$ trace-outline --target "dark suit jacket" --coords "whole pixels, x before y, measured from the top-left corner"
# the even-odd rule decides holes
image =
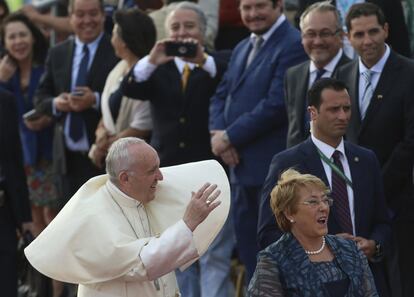
[[[147,81],[139,83],[132,79],[132,71],[124,80],[122,86],[125,95],[131,98],[151,101],[151,113],[153,121],[151,144],[159,154],[161,166],[168,166],[214,158],[211,150],[208,120],[209,101],[221,79],[227,65],[227,60],[215,57],[217,72],[215,78],[211,78],[208,72],[196,66],[190,74],[185,92],[182,91],[181,75],[173,60],[158,67]]]
[[[375,240],[381,244],[386,254],[388,251],[391,238],[391,231],[390,222],[385,201],[379,165],[374,153],[368,150],[345,141],[345,151],[349,164],[352,179],[354,198],[355,226],[356,235]],[[312,141],[309,137],[306,141],[287,150],[276,155],[273,159],[263,189],[259,212],[258,233],[260,247],[264,248],[279,238],[283,234],[276,225],[276,221],[270,207],[270,194],[282,172],[289,168],[293,167],[300,172],[312,174],[322,179],[326,185],[329,185],[320,157]],[[378,289],[384,293],[380,296],[387,296],[387,288],[382,286],[385,284],[385,277],[381,265],[373,263],[371,265]],[[328,220],[328,230],[330,234],[336,234],[342,232],[334,215],[335,202]]]
[[[28,191],[23,164],[22,152],[19,134],[17,108],[15,103],[15,99],[11,93],[0,90],[0,143],[3,143],[0,147],[0,165],[2,174],[5,179],[3,182],[6,189],[8,199],[7,204],[10,207],[15,227],[20,227],[21,223],[31,221],[31,215],[30,204],[28,198]]]
[[[277,152],[285,149],[286,143],[287,122],[283,91],[283,80],[286,70],[292,66],[305,61],[307,57],[303,49],[299,32],[289,24],[286,19],[273,33],[260,50],[249,66],[245,70],[246,61],[252,46],[248,37],[239,43],[233,52],[228,69],[215,94],[212,98],[210,109],[210,130],[226,130],[230,140],[239,153],[240,162],[235,168],[231,168],[231,181],[246,186],[262,186],[268,166],[273,155]]]
[[[310,60],[288,69],[285,78],[284,86],[285,94],[285,101],[287,110],[288,122],[287,147],[291,147],[305,140],[309,135],[309,130],[305,132],[305,121],[304,123],[307,103],[307,94],[309,83],[309,74]],[[332,76],[334,76],[338,67],[352,61],[343,53],[335,68]]]
[[[361,123],[358,100],[359,68],[357,60],[338,69],[337,77],[348,84],[350,96],[353,100],[351,120],[346,134],[347,140],[373,150],[376,154],[381,166],[384,183],[385,194],[389,206],[397,213],[399,218],[414,219],[414,207],[412,183],[412,173],[414,158],[414,102],[413,98],[414,90],[414,62],[391,51],[390,56],[386,63],[364,119]]]
[[[411,57],[410,53],[411,53],[407,27],[405,21],[401,0],[366,0],[366,2],[374,3],[380,7],[383,11],[390,28],[388,37],[387,42],[395,51],[407,57]],[[299,18],[303,11],[310,5],[314,3],[322,1],[323,0],[299,0],[299,8],[296,16],[297,24],[299,24]],[[336,5],[335,0],[333,0],[333,4]]]
[[[46,63],[46,70],[40,81],[38,89],[35,96],[35,101],[36,109],[52,116],[52,102],[54,98],[63,92],[70,92],[71,84],[72,67],[74,50],[75,45],[74,40],[71,38],[50,49]],[[101,93],[105,84],[106,79],[109,73],[117,63],[118,59],[116,58],[108,36],[104,35],[99,44],[90,69],[88,75],[88,81],[87,85],[92,91]],[[95,137],[95,130],[100,118],[100,109],[90,108],[81,112],[86,126],[88,140],[90,144],[94,143]],[[65,116],[61,116],[61,120],[64,120]]]

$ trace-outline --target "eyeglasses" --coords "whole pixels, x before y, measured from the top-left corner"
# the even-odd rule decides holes
[[[311,199],[301,202],[301,204],[307,205],[311,207],[311,208],[315,208],[319,207],[322,202],[325,206],[332,206],[334,201],[333,199],[328,197],[325,197],[321,199]]]
[[[333,32],[329,30],[324,30],[320,32],[310,31],[307,32],[302,34],[302,38],[312,40],[316,38],[318,36],[322,39],[327,39],[332,37],[337,34],[342,30],[338,29],[337,30]]]

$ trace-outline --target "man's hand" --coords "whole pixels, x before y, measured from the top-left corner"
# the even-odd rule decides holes
[[[239,156],[236,150],[233,146],[229,146],[229,148],[224,151],[224,152],[220,154],[220,157],[227,166],[233,167],[239,164]]]
[[[225,130],[214,130],[210,132],[212,136],[211,141],[212,151],[214,155],[219,156],[227,149],[228,149],[231,144],[225,137]]]
[[[197,226],[205,220],[205,219],[210,213],[213,210],[219,205],[220,205],[221,201],[215,201],[220,194],[220,190],[216,190],[218,185],[211,185],[210,183],[206,183],[196,192],[192,192],[192,196],[190,201],[183,216],[183,220],[192,232]]]
[[[91,107],[96,103],[96,99],[95,95],[89,87],[82,86],[84,87],[76,87],[75,92],[79,93],[80,95],[69,94],[69,104],[72,110],[72,111],[79,112],[87,109]]]
[[[0,64],[0,81],[5,82],[7,82],[14,74],[16,72],[17,66],[13,59],[8,55],[6,55],[1,59]]]
[[[164,39],[157,42],[152,49],[149,55],[149,62],[154,65],[158,66],[166,63],[174,59],[175,58],[171,56],[167,56],[165,52],[165,43],[168,42],[175,41],[172,39]]]
[[[366,239],[362,237],[356,236],[355,238],[355,242],[356,242],[358,247],[365,255],[368,259],[372,258],[375,255],[376,247],[375,241],[373,240]]]
[[[31,130],[35,131],[39,131],[49,126],[52,122],[52,118],[46,115],[42,115],[42,116],[38,118],[35,120],[24,120],[24,124]]]
[[[43,17],[42,16],[42,15],[33,5],[27,4],[22,7],[21,10],[32,22],[38,22],[39,18]]]
[[[339,233],[334,235],[337,235],[335,236],[341,237],[345,239],[352,240],[353,240],[354,242],[355,238],[352,234],[346,233]]]
[[[55,98],[53,102],[54,102],[56,110],[62,112],[68,112],[72,111],[72,110],[69,103],[69,93],[65,92],[63,93],[62,93],[57,97]]]

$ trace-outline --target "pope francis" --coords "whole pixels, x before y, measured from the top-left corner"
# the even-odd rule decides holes
[[[227,217],[230,204],[230,192],[228,180],[222,167],[215,161],[204,161],[159,169],[159,157],[153,148],[140,139],[129,137],[118,140],[111,146],[106,159],[107,174],[93,178],[86,182],[70,200],[53,221],[25,250],[25,254],[32,265],[42,273],[56,280],[79,284],[78,297],[180,296],[173,270],[179,267],[183,269],[199,258],[206,250],[220,230]]]

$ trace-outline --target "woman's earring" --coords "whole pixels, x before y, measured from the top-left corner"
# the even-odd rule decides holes
[[[293,223],[291,224],[295,223],[295,220],[294,219],[289,219],[290,223]]]

